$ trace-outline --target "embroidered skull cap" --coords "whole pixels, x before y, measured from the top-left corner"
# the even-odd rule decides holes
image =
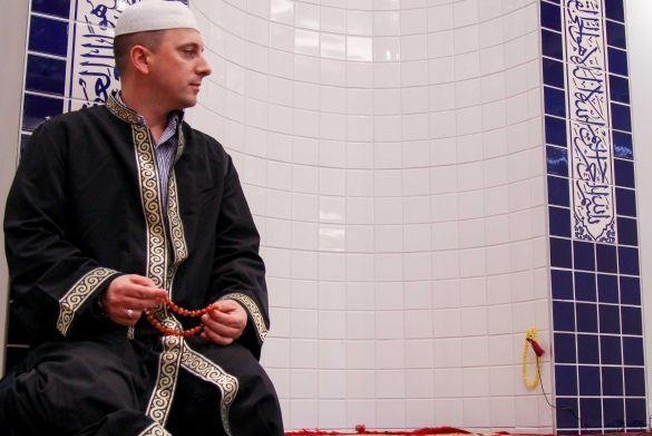
[[[198,24],[194,15],[190,9],[184,4],[179,1],[161,0],[141,0],[141,1],[128,6],[124,10],[116,22],[114,37],[122,35],[150,31],[183,28],[188,28],[200,31]]]

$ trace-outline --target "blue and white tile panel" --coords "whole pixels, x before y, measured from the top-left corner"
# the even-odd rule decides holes
[[[643,338],[636,202],[624,12],[622,0],[541,0],[540,4],[542,41],[550,244],[551,288],[553,315],[556,407],[556,426],[559,433],[626,431],[645,429],[647,422]]]

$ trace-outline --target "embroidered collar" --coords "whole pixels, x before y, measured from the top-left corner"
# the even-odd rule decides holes
[[[144,117],[128,107],[126,105],[121,98],[119,91],[115,90],[108,97],[106,105],[110,112],[122,120],[128,123],[140,126],[145,126],[147,125]],[[168,117],[168,126],[172,123],[174,123],[175,127],[183,122],[184,111],[178,110],[170,113]]]

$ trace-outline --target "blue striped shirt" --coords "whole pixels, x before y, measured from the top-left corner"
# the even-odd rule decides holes
[[[159,183],[160,187],[160,194],[163,202],[164,210],[167,210],[167,191],[170,175],[178,147],[178,129],[181,123],[183,116],[183,111],[175,111],[170,114],[168,118],[168,123],[165,129],[155,145],[155,154],[157,162]],[[128,108],[121,98],[120,93],[116,93],[115,96],[117,102],[124,107]],[[147,126],[145,119],[139,115],[140,125]]]

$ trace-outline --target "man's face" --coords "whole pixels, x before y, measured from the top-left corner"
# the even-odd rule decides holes
[[[150,72],[150,79],[160,91],[159,100],[164,105],[166,110],[182,109],[193,106],[197,103],[197,96],[199,92],[202,79],[211,73],[211,68],[203,54],[204,48],[202,37],[198,31],[191,29],[171,29],[165,31],[159,46],[151,55]]]

